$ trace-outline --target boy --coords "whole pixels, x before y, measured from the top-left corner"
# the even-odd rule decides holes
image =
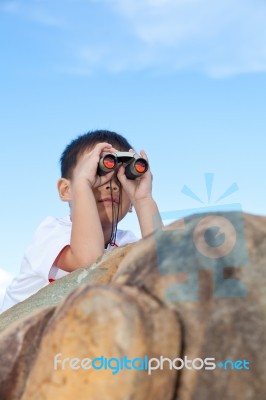
[[[117,225],[134,206],[140,225],[142,238],[153,232],[153,215],[159,211],[152,197],[152,176],[149,169],[141,176],[133,181],[126,178],[124,165],[120,164],[118,168],[103,176],[97,175],[97,169],[100,158],[104,153],[122,151],[133,151],[127,140],[116,133],[108,131],[94,131],[78,137],[67,146],[61,157],[61,177],[57,183],[60,199],[70,204],[70,216],[62,219],[47,217],[37,229],[32,243],[26,250],[21,266],[20,273],[7,288],[2,307],[1,312],[32,295],[49,283],[79,268],[86,267],[95,262],[105,251],[110,249],[114,246],[119,246],[138,240],[131,231],[117,230]],[[145,152],[141,151],[140,155],[147,160]]]

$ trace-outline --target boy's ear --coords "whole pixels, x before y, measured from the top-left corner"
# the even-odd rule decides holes
[[[68,202],[71,201],[71,187],[70,180],[69,180],[65,178],[60,178],[57,183],[58,192],[61,200],[64,201]]]

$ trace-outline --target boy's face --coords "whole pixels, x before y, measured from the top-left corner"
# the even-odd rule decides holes
[[[118,218],[118,222],[122,220],[128,212],[130,207],[130,200],[125,192],[116,176],[116,171],[112,179],[106,183],[94,189],[93,190],[99,214],[100,219],[103,227],[107,227],[108,225],[112,225],[112,219],[114,224]]]
[[[131,203],[126,193],[122,187],[117,177],[117,171],[115,171],[113,176],[111,180],[102,185],[92,189],[95,198],[98,211],[101,223],[103,228],[107,228],[112,226],[116,221],[121,221],[129,211]],[[77,164],[73,172],[73,175],[71,181],[75,180],[75,171],[78,165],[82,160],[92,149],[89,148],[79,159]]]

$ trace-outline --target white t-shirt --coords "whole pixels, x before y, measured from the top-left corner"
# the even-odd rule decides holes
[[[36,231],[31,244],[26,250],[22,261],[19,275],[15,278],[7,288],[0,313],[14,305],[26,299],[47,285],[51,282],[68,274],[68,272],[62,270],[53,265],[59,254],[70,242],[72,223],[69,216],[64,218],[47,217],[39,226]],[[117,229],[116,241],[114,246],[117,247],[139,240],[132,232],[123,230]],[[106,251],[115,248],[109,244]]]

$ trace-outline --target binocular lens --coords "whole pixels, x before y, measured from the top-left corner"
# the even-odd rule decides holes
[[[148,163],[145,159],[140,157],[135,153],[133,154],[129,152],[118,152],[116,153],[109,153],[100,158],[98,165],[97,172],[98,176],[103,176],[107,174],[111,171],[115,169],[119,163],[123,163],[125,167],[125,174],[127,178],[132,180],[137,178],[147,171],[149,167]]]
[[[147,165],[146,162],[144,162],[140,160],[135,163],[135,167],[136,171],[140,173],[144,173],[146,170]]]
[[[107,168],[109,169],[113,169],[115,167],[116,163],[114,158],[109,156],[106,156],[103,161],[103,165]]]

